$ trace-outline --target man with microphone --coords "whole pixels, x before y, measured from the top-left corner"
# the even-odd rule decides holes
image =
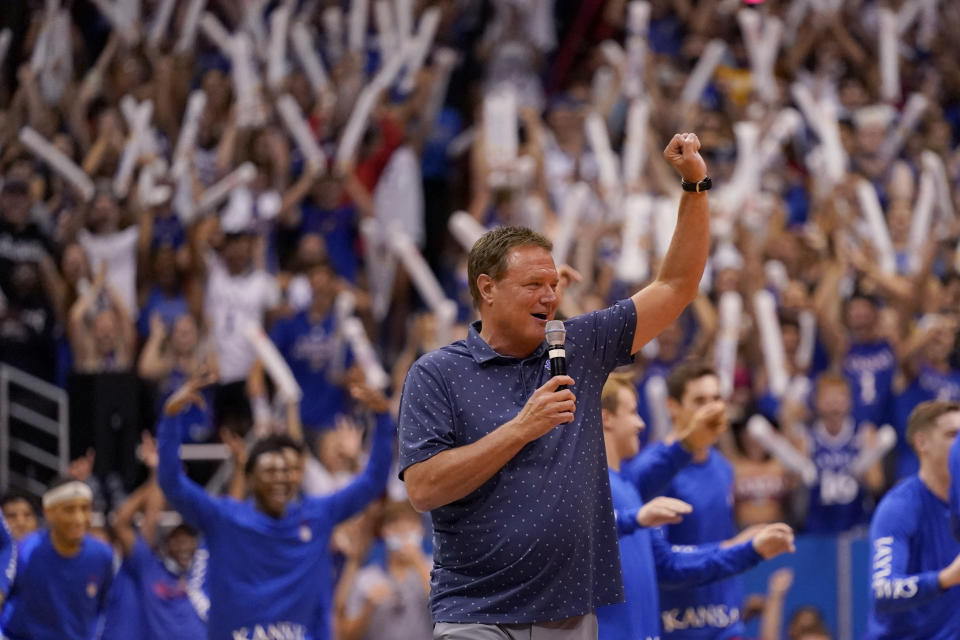
[[[568,375],[551,376],[550,349],[545,340],[545,328],[557,311],[559,279],[548,238],[519,226],[494,229],[479,239],[468,256],[469,285],[480,315],[467,338],[421,357],[412,367],[404,384],[399,418],[400,468],[413,506],[432,515],[435,545],[431,600],[435,638],[447,640],[504,640],[522,637],[537,640],[591,640],[597,637],[596,607],[622,602],[624,597],[601,423],[600,391],[610,371],[631,361],[632,355],[670,323],[696,295],[710,243],[706,191],[711,185],[695,134],[677,134],[663,153],[682,177],[683,193],[673,240],[654,283],[611,307],[567,320],[564,349]]]

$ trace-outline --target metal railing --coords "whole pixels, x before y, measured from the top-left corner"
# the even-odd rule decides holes
[[[6,490],[13,484],[33,494],[42,495],[46,488],[46,483],[36,478],[11,469],[11,454],[15,454],[24,459],[31,465],[47,470],[53,476],[65,475],[69,462],[69,400],[65,390],[10,365],[0,364],[0,489]],[[55,415],[50,416],[24,403],[31,399],[37,399],[50,405]],[[15,435],[12,428],[15,421],[20,428]]]

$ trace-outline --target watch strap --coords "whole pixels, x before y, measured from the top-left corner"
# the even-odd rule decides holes
[[[681,180],[681,186],[684,191],[697,193],[706,191],[712,188],[712,180],[709,175],[699,182],[688,182],[682,179]]]

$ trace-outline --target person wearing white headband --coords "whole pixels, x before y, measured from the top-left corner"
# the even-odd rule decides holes
[[[36,638],[56,638],[66,640],[92,640],[96,635],[113,574],[113,553],[111,548],[90,535],[92,512],[92,492],[86,484],[68,477],[55,482],[43,496],[42,503],[47,526],[17,543],[13,565],[4,564],[8,570],[3,577],[10,580],[6,606],[0,619],[0,630],[7,640],[24,640]],[[0,526],[0,562],[7,558],[15,545],[8,529]]]

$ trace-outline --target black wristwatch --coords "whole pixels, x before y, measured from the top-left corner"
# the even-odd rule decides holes
[[[688,182],[682,179],[681,180],[681,186],[684,191],[697,193],[709,190],[713,185],[710,176],[707,176],[699,182]]]

